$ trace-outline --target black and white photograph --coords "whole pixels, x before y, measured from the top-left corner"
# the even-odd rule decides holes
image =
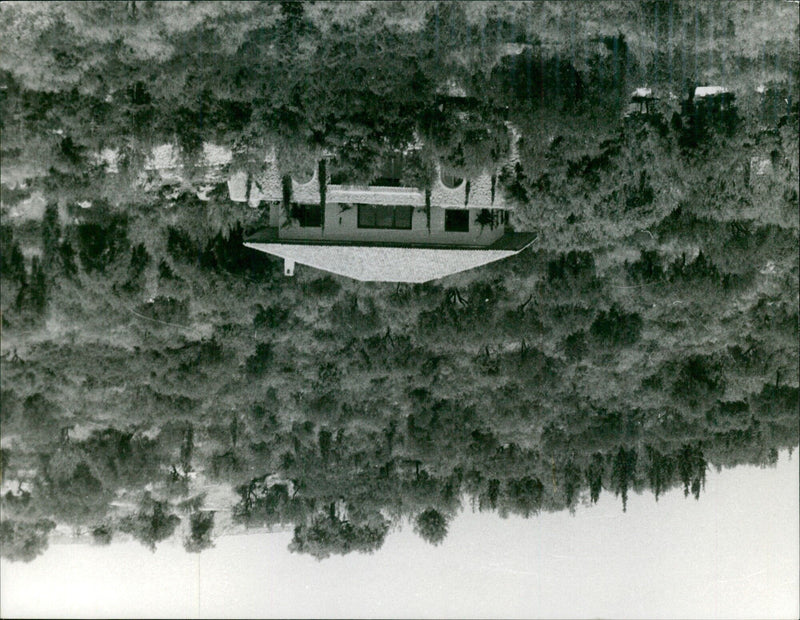
[[[800,617],[800,159],[800,4],[797,0],[327,1],[104,1],[0,2],[0,618],[532,618],[795,619]]]

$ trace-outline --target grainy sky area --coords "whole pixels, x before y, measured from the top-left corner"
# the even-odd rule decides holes
[[[574,517],[563,512],[526,519],[465,511],[452,525],[450,533],[439,548],[426,544],[408,528],[389,536],[379,554],[333,557],[323,561],[287,552],[291,533],[220,537],[214,548],[200,555],[186,554],[179,543],[162,545],[153,555],[136,542],[100,547],[55,544],[33,564],[1,562],[2,617],[59,615],[95,617],[128,616],[219,616],[460,617],[678,617],[723,618],[798,617],[799,578],[798,479],[797,459],[783,452],[775,470],[749,466],[710,473],[699,502],[674,489],[655,502],[651,493],[630,496],[627,513],[622,513],[619,499],[605,493],[594,508],[579,506]]]

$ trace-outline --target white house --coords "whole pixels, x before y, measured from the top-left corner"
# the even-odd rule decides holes
[[[254,179],[242,171],[229,179],[230,199],[256,206],[265,202],[269,209],[269,226],[247,240],[245,246],[284,258],[286,275],[292,275],[297,263],[364,281],[425,282],[512,256],[530,245],[534,239],[533,233],[513,233],[508,228],[509,203],[504,199],[494,175],[486,173],[472,179],[455,179],[440,168],[429,195],[416,187],[330,184],[319,180],[319,168],[301,182],[291,178],[290,200],[286,203],[283,182],[273,154],[267,156],[265,172]]]
[[[728,88],[721,86],[702,86],[696,88],[694,92],[694,99],[695,105],[704,107],[710,109],[716,109],[723,112],[727,111],[732,107],[735,96]]]

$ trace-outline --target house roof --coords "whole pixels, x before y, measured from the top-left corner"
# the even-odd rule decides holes
[[[631,96],[632,100],[647,98],[652,98],[652,89],[644,87],[640,87],[633,91]]]
[[[694,94],[695,98],[698,98],[723,94],[729,93],[728,89],[724,87],[720,86],[705,86],[701,87],[697,87]]]
[[[254,242],[244,243],[247,247],[283,258],[287,261],[301,264],[362,281],[422,283],[488,264],[515,255],[530,245],[536,239],[534,234],[519,233],[505,236],[492,245],[485,248],[423,247],[394,245],[331,243]]]

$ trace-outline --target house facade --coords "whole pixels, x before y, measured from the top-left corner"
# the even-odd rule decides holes
[[[267,158],[264,173],[255,178],[244,172],[235,173],[229,180],[230,199],[256,206],[263,205],[269,210],[269,226],[247,240],[248,247],[284,258],[286,275],[293,275],[295,264],[302,264],[365,281],[424,282],[505,258],[519,252],[533,241],[533,235],[510,232],[509,224],[510,205],[502,195],[495,175],[485,173],[473,179],[455,179],[439,166],[429,191],[401,185],[399,179],[384,175],[380,180],[387,185],[351,185],[331,183],[323,163],[303,180],[281,177],[273,152]]]

